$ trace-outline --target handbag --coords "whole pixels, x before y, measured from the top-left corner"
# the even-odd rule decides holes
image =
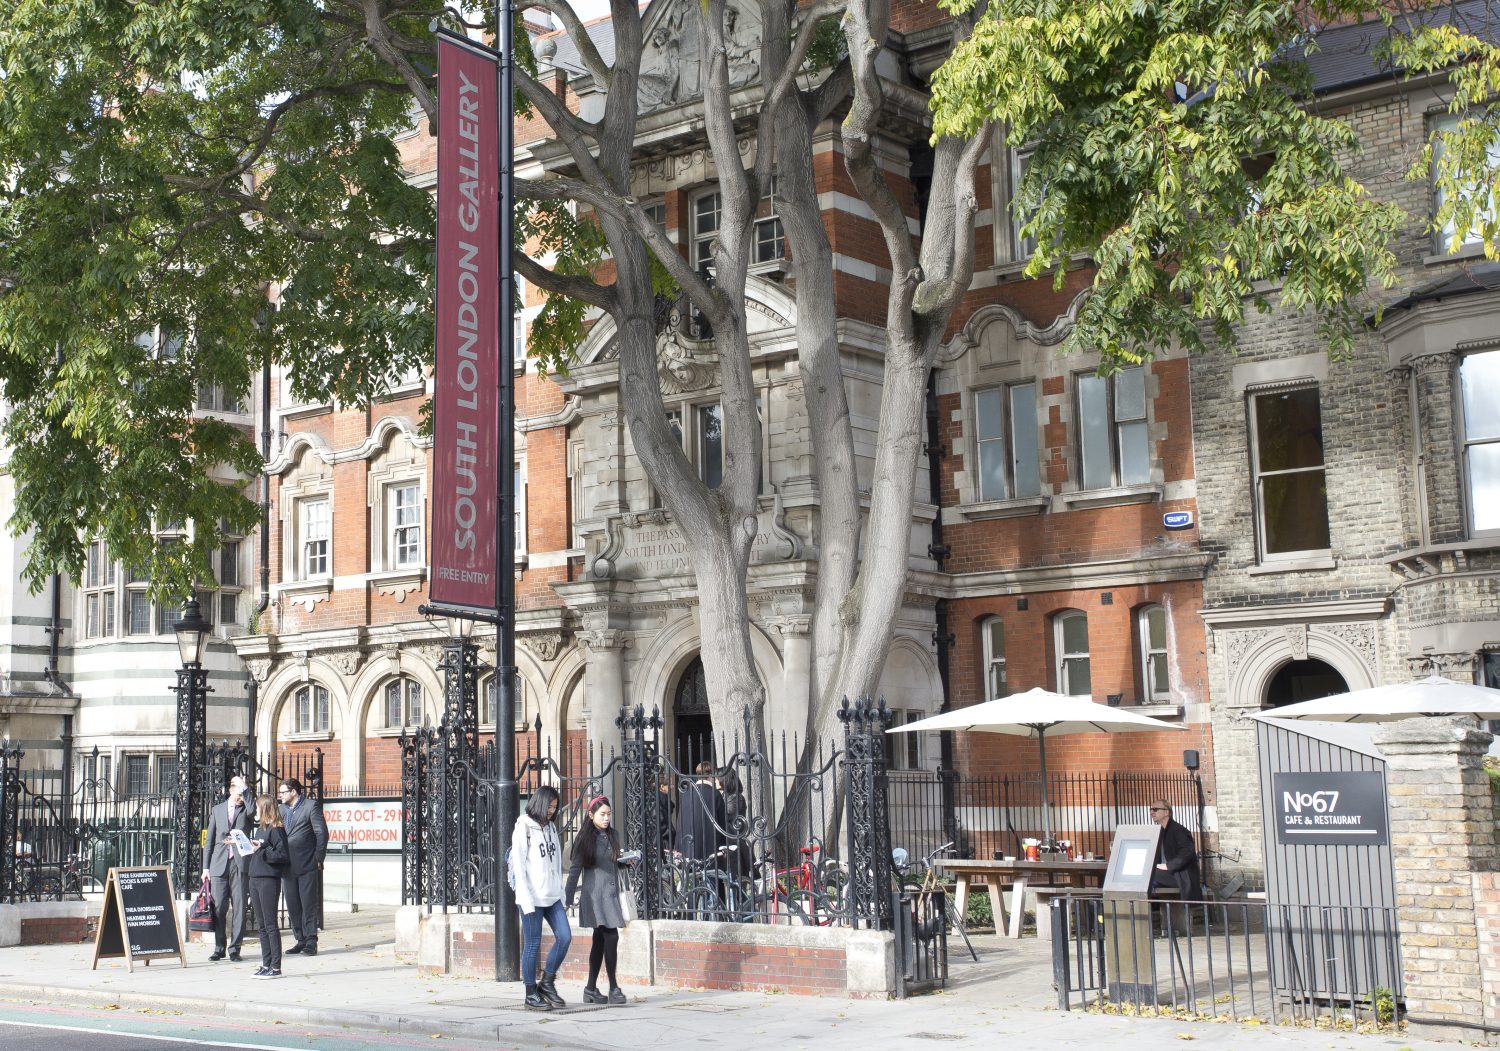
[[[634,889],[628,886],[619,890],[619,897],[620,909],[624,923],[628,924],[633,921],[639,919],[639,913],[636,896]]]
[[[213,902],[210,877],[205,876],[202,880],[199,891],[194,898],[189,911],[188,926],[190,931],[201,932],[212,932],[214,928]]]

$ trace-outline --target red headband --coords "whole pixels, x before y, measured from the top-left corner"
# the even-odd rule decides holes
[[[587,806],[587,810],[591,812],[595,810],[602,804],[608,804],[610,799],[605,795],[601,794],[594,797],[590,800]]]

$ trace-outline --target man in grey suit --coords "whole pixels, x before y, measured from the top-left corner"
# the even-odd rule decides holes
[[[289,922],[294,936],[294,944],[286,953],[316,956],[322,869],[328,842],[328,831],[319,800],[305,796],[300,782],[294,778],[283,778],[279,785],[280,808],[288,843],[289,860],[283,886]]]
[[[216,962],[225,958],[226,952],[232,962],[240,962],[249,886],[249,860],[240,858],[230,839],[231,830],[237,829],[248,835],[253,831],[254,823],[250,802],[246,799],[246,781],[241,775],[236,775],[230,779],[226,801],[215,804],[210,811],[204,842],[203,857],[204,875],[210,879],[213,902],[213,928],[215,947],[209,959]]]

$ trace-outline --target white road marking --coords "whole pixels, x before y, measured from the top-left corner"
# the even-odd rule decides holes
[[[121,1037],[221,1048],[244,1049],[248,1051],[296,1051],[296,1045],[276,1045],[228,1042],[218,1039],[200,1039],[139,1033],[110,1029],[0,1019],[0,1025],[6,1025],[39,1029]]]

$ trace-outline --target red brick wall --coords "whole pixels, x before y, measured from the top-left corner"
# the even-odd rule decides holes
[[[88,917],[21,918],[21,946],[35,945],[70,944],[94,940],[97,927],[98,916]]]

